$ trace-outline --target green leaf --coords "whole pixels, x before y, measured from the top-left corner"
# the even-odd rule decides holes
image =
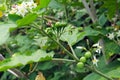
[[[109,72],[105,74],[111,77],[116,79],[120,78],[120,68],[118,68],[116,69],[112,70]],[[105,78],[102,77],[98,80],[105,80]],[[106,79],[106,80],[107,80],[108,79]]]
[[[105,44],[104,48],[105,46],[104,50],[105,48],[105,54],[107,59],[109,59],[111,56],[115,54],[119,54],[120,50],[120,49],[119,45],[112,41],[108,39],[104,39],[104,44],[105,42],[104,46]]]
[[[103,6],[100,8],[106,8],[107,10],[106,9],[107,13],[107,14],[110,19],[114,17],[116,12],[116,6],[113,5],[116,5],[116,1],[117,0],[100,0],[104,2]],[[120,7],[118,6],[118,9],[120,9]],[[120,5],[120,3],[117,4],[117,5]]]
[[[27,14],[23,19],[17,20],[17,25],[19,26],[23,26],[27,25],[31,23],[35,20],[36,20],[37,16],[37,14],[33,13],[29,13],[31,14]]]
[[[10,33],[9,35],[9,29],[12,28],[16,27],[16,24],[11,24],[13,23],[9,24],[0,24],[0,45],[4,44],[9,37]]]
[[[55,0],[51,0],[51,1],[48,6],[54,9],[59,9],[57,8],[62,9],[65,7],[61,6],[63,5],[59,3]]]
[[[18,15],[14,14],[9,14],[8,17],[11,21],[15,22],[20,19],[22,19],[22,17]]]
[[[118,61],[120,61],[120,58],[118,58]]]
[[[40,1],[38,7],[34,10],[38,10],[42,8],[46,8],[51,0],[38,0]]]
[[[72,29],[71,26],[69,26],[65,28],[65,34],[64,32],[61,36],[61,40],[66,41],[70,44],[73,45],[79,41],[80,40],[84,38],[85,37],[85,33],[83,32],[79,33],[79,29],[78,28]]]
[[[3,71],[8,69],[11,68],[19,66],[25,65],[29,63],[42,61],[51,60],[54,54],[54,52],[46,53],[45,51],[41,50],[37,50],[37,51],[33,53],[29,53],[25,54],[24,52],[24,54],[16,53],[10,58],[0,62],[0,71]]]
[[[56,65],[54,62],[50,61],[48,62],[43,62],[38,65],[36,69],[41,70],[48,70],[52,68]],[[52,64],[52,65],[51,66],[51,64]]]
[[[102,26],[106,23],[107,19],[103,13],[99,18],[99,20],[98,21],[101,26]]]
[[[84,30],[86,36],[96,36],[102,33],[100,33],[100,32],[96,30],[91,28],[92,27],[86,27]]]
[[[120,63],[120,62],[116,61],[111,62],[109,65],[106,65],[99,69],[103,74],[110,76],[108,77],[116,78],[120,77],[120,71],[119,73],[120,69],[119,67]],[[88,75],[82,80],[108,80],[95,73],[92,73]],[[99,66],[97,67],[99,68]]]
[[[54,72],[54,77],[50,80],[60,80],[61,77],[65,75],[65,73],[61,71],[62,72]]]
[[[69,26],[65,28],[65,33],[62,34],[61,39],[61,40],[66,41],[70,44],[73,45],[80,41],[81,40],[86,36],[98,36],[96,35],[100,34],[100,32],[93,29],[89,27],[85,28],[83,32],[79,32],[79,28],[72,29],[71,26]]]

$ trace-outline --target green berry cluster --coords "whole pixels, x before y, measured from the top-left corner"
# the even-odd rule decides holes
[[[83,68],[85,63],[87,60],[88,59],[92,56],[91,52],[89,51],[87,51],[84,56],[81,57],[79,62],[77,64],[78,69],[79,68]]]

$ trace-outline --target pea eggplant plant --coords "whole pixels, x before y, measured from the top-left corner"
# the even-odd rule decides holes
[[[105,0],[8,0],[10,1],[5,0],[1,0],[0,7],[0,65],[0,76],[1,76],[0,80],[120,80],[120,60],[119,56],[120,48],[120,32],[119,28],[120,24],[120,8],[118,5],[120,4],[120,0],[111,0],[113,1]]]

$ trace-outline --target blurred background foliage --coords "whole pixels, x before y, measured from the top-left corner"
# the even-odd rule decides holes
[[[5,72],[0,72],[0,80],[27,80],[25,79],[18,78],[5,70],[15,67],[21,71],[29,80],[35,80],[36,76],[39,75],[43,75],[42,76],[40,80],[44,80],[43,77],[47,80],[107,80],[85,68],[81,69],[80,69],[76,67],[76,63],[70,61],[68,62],[53,60],[52,61],[52,57],[57,58],[67,59],[71,59],[56,43],[49,38],[45,36],[45,34],[40,32],[38,28],[37,30],[32,23],[35,21],[40,26],[44,26],[43,28],[49,35],[55,39],[60,41],[62,45],[64,45],[66,49],[70,51],[71,52],[69,45],[70,44],[73,48],[76,54],[79,58],[84,55],[85,51],[80,49],[75,48],[78,46],[82,46],[87,47],[88,51],[93,44],[98,42],[99,38],[104,40],[104,53],[99,54],[95,53],[94,53],[99,59],[99,61],[97,69],[106,74],[110,76],[116,80],[120,80],[120,57],[119,53],[120,51],[120,43],[117,43],[113,40],[108,39],[106,36],[108,33],[118,31],[120,27],[120,0],[93,0],[96,11],[98,21],[95,23],[93,23],[89,15],[82,2],[82,0],[34,0],[35,4],[36,2],[38,7],[32,10],[36,13],[29,13],[23,18],[20,16],[13,14],[8,14],[11,9],[12,5],[21,3],[24,1],[30,1],[28,0],[1,0],[0,3],[0,52],[6,59],[6,60],[2,62],[1,60],[0,65],[0,71],[4,71]],[[54,27],[56,22],[60,21],[66,24],[59,27]],[[91,60],[91,59],[87,62],[92,65]],[[87,3],[90,4],[90,0],[86,0]]]

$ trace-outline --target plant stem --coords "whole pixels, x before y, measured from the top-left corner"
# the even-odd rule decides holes
[[[90,65],[85,65],[85,67],[86,67],[90,70],[94,72],[107,79],[108,80],[113,80],[113,79],[99,71],[94,67],[88,66]]]
[[[38,64],[37,62],[31,71],[27,74],[29,75],[34,72],[38,65]]]
[[[74,60],[66,59],[58,58],[54,58],[51,60],[56,61],[61,61],[72,62],[77,62]]]
[[[68,55],[74,59],[74,60],[79,61],[79,59],[78,59],[70,52],[59,42],[54,39],[42,29],[39,30],[43,33],[43,34],[47,36],[53,41],[59,45]],[[35,26],[39,28],[39,27],[40,26],[35,23],[33,23]]]
[[[65,2],[64,6],[65,14],[66,22],[68,22],[68,16],[67,7],[67,3]]]
[[[75,56],[77,60],[78,59],[79,60],[75,53],[75,52],[72,47],[71,44],[68,43],[69,46],[74,56],[74,58]]]
[[[6,50],[10,55],[11,57],[13,54],[13,53],[10,49],[7,44],[4,44],[4,46]]]
[[[85,1],[87,0],[81,0],[88,13],[91,18],[94,24],[96,21],[95,16],[94,15],[90,9],[87,2]]]

